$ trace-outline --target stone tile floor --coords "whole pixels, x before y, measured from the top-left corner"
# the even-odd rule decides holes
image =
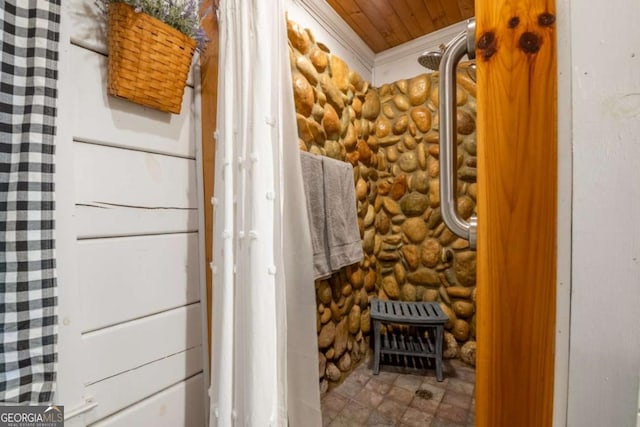
[[[437,382],[433,369],[423,370],[385,365],[381,365],[379,376],[372,374],[370,357],[354,370],[343,383],[326,393],[321,400],[323,419],[323,426],[340,427],[372,426],[425,427],[467,427],[475,425],[475,401],[474,397],[475,379],[475,370],[457,359],[444,361],[445,371],[445,378],[443,382]]]

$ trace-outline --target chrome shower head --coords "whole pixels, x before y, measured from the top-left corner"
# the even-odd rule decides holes
[[[422,66],[435,71],[439,71],[439,66],[443,55],[443,51],[433,51],[429,52],[426,52],[418,57],[418,61]]]

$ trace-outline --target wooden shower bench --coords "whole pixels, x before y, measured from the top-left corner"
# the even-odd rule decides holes
[[[442,352],[444,326],[448,319],[438,303],[430,302],[383,301],[378,299],[372,299],[370,303],[371,308],[370,312],[374,331],[374,355],[373,372],[376,376],[379,372],[381,354],[423,357],[429,359],[434,359],[437,381],[443,381]],[[407,336],[388,333],[381,337],[381,323],[388,323],[405,325],[417,327],[417,333]],[[421,333],[428,329],[428,339]]]

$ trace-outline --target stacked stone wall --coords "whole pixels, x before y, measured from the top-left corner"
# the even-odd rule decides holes
[[[439,302],[449,317],[445,339],[445,357],[458,357],[475,364],[475,253],[469,249],[468,242],[453,235],[441,221],[439,192],[438,74],[426,74],[374,88],[321,43],[316,42],[312,33],[291,21],[287,21],[294,96],[300,149],[351,163],[354,169],[359,227],[365,255],[360,263],[341,270],[328,279],[316,281],[318,346],[320,351],[319,377],[323,392],[332,383],[339,383],[368,352],[371,326],[368,304],[371,298]],[[476,197],[475,84],[468,63],[458,69],[457,113],[458,165],[458,212],[466,219],[474,212]]]

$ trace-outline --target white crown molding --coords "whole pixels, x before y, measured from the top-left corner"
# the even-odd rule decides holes
[[[442,44],[446,44],[458,34],[466,29],[467,25],[465,20],[420,37],[392,48],[383,51],[375,55],[374,68],[381,65],[393,63],[407,57],[415,56],[416,58],[426,50],[436,48]]]
[[[340,43],[343,47],[354,55],[365,69],[369,70],[373,70],[376,55],[364,42],[334,10],[325,0],[294,0],[294,3],[298,5],[307,11],[311,17],[315,20]]]

